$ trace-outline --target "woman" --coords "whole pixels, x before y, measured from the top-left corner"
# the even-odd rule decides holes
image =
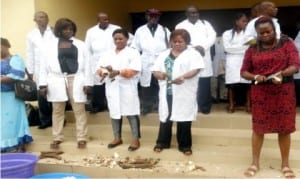
[[[300,64],[298,52],[293,42],[287,37],[283,35],[280,39],[276,39],[276,34],[274,25],[271,18],[261,17],[255,23],[255,28],[257,32],[257,44],[249,48],[246,52],[241,71],[242,76],[246,79],[255,81],[251,88],[252,118],[253,129],[252,138],[252,165],[244,172],[245,176],[249,177],[254,176],[260,167],[259,160],[261,150],[264,139],[264,134],[269,133],[278,133],[278,141],[281,154],[281,168],[283,175],[287,178],[295,178],[294,172],[290,169],[289,162],[289,156],[291,141],[291,133],[295,131],[296,103],[294,85],[292,76],[299,70]]]
[[[248,21],[246,15],[242,13],[238,13],[235,18],[235,23],[233,28],[224,32],[222,36],[223,41],[224,49],[226,53],[226,64],[225,83],[228,90],[229,105],[227,109],[228,113],[233,113],[235,110],[235,97],[240,94],[242,97],[246,96],[246,107],[246,111],[250,112],[250,100],[249,85],[250,81],[243,79],[240,74],[240,69],[242,65],[244,54],[248,46],[243,45],[244,35],[244,31]],[[246,93],[246,95],[242,94]]]
[[[159,93],[159,112],[160,124],[158,136],[154,150],[156,152],[160,152],[164,149],[170,147],[172,132],[172,125],[173,121],[177,121],[177,135],[178,149],[186,155],[192,155],[192,146],[191,125],[193,120],[196,120],[197,110],[197,97],[198,74],[200,69],[204,67],[204,62],[202,57],[197,51],[192,48],[187,48],[191,40],[188,32],[183,29],[175,29],[170,36],[171,49],[168,50],[159,55],[152,70],[154,75],[159,81],[160,90]]]
[[[141,62],[139,52],[136,50],[127,46],[129,35],[127,31],[123,29],[116,29],[112,34],[114,41],[116,47],[115,50],[108,51],[106,55],[100,59],[98,67],[102,67],[96,71],[102,79],[100,81],[105,82],[106,92],[106,96],[113,129],[114,139],[109,145],[108,143],[108,148],[113,148],[123,143],[121,134],[122,128],[122,116],[127,116],[131,128],[132,134],[132,141],[128,149],[129,151],[133,151],[137,150],[140,146],[139,137],[140,139],[140,123],[138,115],[140,114],[140,106],[139,102],[137,85],[139,72],[141,71]]]
[[[54,29],[54,33],[57,38],[45,46],[44,53],[48,56],[44,56],[41,66],[40,77],[40,92],[42,96],[47,96],[47,100],[52,102],[53,109],[52,120],[53,125],[52,129],[53,137],[53,142],[49,145],[53,149],[58,149],[60,143],[64,140],[63,130],[66,102],[69,100],[75,115],[76,121],[76,127],[77,147],[81,149],[86,147],[87,139],[87,117],[85,111],[86,94],[89,90],[93,83],[92,80],[92,74],[90,68],[89,57],[84,42],[75,38],[74,37],[77,29],[75,23],[69,19],[65,18],[57,20]]]
[[[1,110],[1,152],[14,152],[12,151],[21,152],[25,152],[25,145],[33,141],[30,133],[28,121],[25,108],[25,102],[15,97],[14,88],[14,80],[23,80],[25,73],[25,68],[23,60],[20,56],[16,55],[11,55],[9,51],[10,45],[9,41],[5,38],[1,38],[1,82],[0,80],[1,88],[1,104],[0,102]]]

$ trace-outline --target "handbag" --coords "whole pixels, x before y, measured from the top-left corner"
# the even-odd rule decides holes
[[[26,101],[36,101],[37,99],[37,86],[35,82],[33,81],[28,72],[26,68],[25,71],[28,77],[28,79],[22,80],[17,80],[15,81],[14,86],[15,96],[20,99]]]

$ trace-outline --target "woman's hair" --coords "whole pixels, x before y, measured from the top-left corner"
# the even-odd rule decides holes
[[[118,33],[122,34],[128,39],[129,38],[129,34],[127,30],[123,29],[118,29],[114,30],[114,32],[112,33],[112,37],[113,36]]]
[[[74,37],[77,31],[77,28],[75,23],[71,20],[67,18],[61,18],[57,20],[55,25],[54,28],[54,33],[56,37],[61,38],[62,36],[62,31],[66,28],[70,26],[73,28],[73,33],[74,33],[73,35]]]
[[[6,38],[2,38],[1,36],[1,45],[6,47],[8,48],[12,47],[11,46],[9,42]]]
[[[180,36],[183,38],[186,44],[190,44],[191,40],[191,39],[190,35],[188,31],[184,29],[175,29],[171,34],[170,36],[170,40],[173,40],[175,37]]]
[[[255,28],[256,30],[258,26],[262,24],[267,23],[271,24],[271,25],[273,28],[276,34],[276,31],[275,26],[272,20],[272,18],[263,16],[259,18],[255,21]]]
[[[237,13],[236,15],[235,13],[234,21],[234,25],[232,31],[232,40],[234,36],[234,35],[238,28],[236,24],[236,21],[245,16],[246,17],[247,17],[246,14],[242,13]]]

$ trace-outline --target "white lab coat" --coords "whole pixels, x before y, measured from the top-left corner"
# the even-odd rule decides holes
[[[58,39],[56,38],[50,42],[45,45],[45,49],[42,50],[44,55],[41,61],[40,78],[40,86],[47,86],[47,100],[53,102],[62,102],[68,100],[67,91],[66,81],[67,79],[61,70],[58,57]],[[78,69],[74,76],[73,92],[74,102],[86,102],[86,95],[83,90],[83,86],[93,86],[93,78],[90,68],[90,60],[88,52],[84,42],[75,38],[70,38],[73,40],[73,44],[77,47],[78,51]]]
[[[28,34],[26,40],[26,67],[28,71],[30,74],[34,74],[34,78],[37,84],[39,84],[40,59],[41,60],[42,58],[41,49],[43,49],[43,45],[47,43],[49,41],[55,39],[55,37],[50,26],[47,26],[47,27],[43,35],[42,35],[40,31],[37,27],[30,32]]]
[[[166,37],[168,42],[169,41],[170,31],[165,27],[159,24],[155,32],[154,36],[152,36],[152,35],[149,28],[148,28],[147,24],[145,24],[137,29],[134,36],[131,46],[141,52],[142,69],[140,77],[140,82],[141,86],[145,87],[149,87],[150,86],[151,78],[152,72],[151,74],[151,69],[153,66],[155,60],[159,54],[168,48],[166,42]],[[166,33],[165,34],[164,27],[166,31]]]
[[[255,28],[255,24],[256,20],[260,18],[261,17],[263,16],[258,16],[260,17],[257,17],[248,22],[248,23],[245,29],[245,33],[244,37],[243,44],[247,43],[249,40],[256,39],[257,37],[257,33]],[[275,26],[276,34],[276,38],[279,39],[280,39],[281,29],[280,31],[280,26],[278,22],[278,19],[276,18],[272,18],[272,20]]]
[[[198,112],[197,99],[197,90],[199,74],[189,79],[185,79],[184,83],[180,85],[172,84],[173,95],[172,108],[172,112],[170,120],[175,121],[191,121],[196,120],[197,110]],[[200,69],[204,68],[204,62],[202,57],[197,51],[192,48],[188,48],[184,51],[175,59],[172,73],[173,79],[183,75],[188,72],[195,69]],[[160,86],[159,95],[159,118],[161,122],[165,122],[168,116],[169,112],[166,98],[166,94],[167,80],[159,80],[159,88]],[[165,65],[165,60],[170,53],[170,49],[159,55],[153,66],[152,71],[166,72]]]
[[[300,57],[300,31],[299,31],[294,41],[295,44],[298,50],[299,55]],[[300,79],[300,71],[299,69],[298,73],[294,74],[294,79]]]
[[[205,50],[205,54],[204,58],[205,68],[201,70],[200,71],[200,77],[210,77],[213,75],[212,62],[211,56],[210,49],[214,44],[216,39],[216,33],[212,26],[208,21],[204,20],[199,20],[194,24],[190,23],[187,19],[183,21],[176,25],[175,29],[184,29],[188,31],[191,37],[191,45],[194,46],[198,46],[198,45],[202,46]]]
[[[109,24],[107,28],[104,30],[99,28],[99,24],[96,25],[87,30],[85,41],[87,47],[90,54],[91,60],[92,71],[94,74],[99,67],[100,66],[97,66],[99,60],[103,54],[110,50],[116,49],[115,48],[115,47],[112,35],[115,30],[121,28],[120,26],[112,24]],[[95,85],[99,85],[99,77],[95,75],[94,77],[94,81]]]
[[[113,80],[107,77],[104,81],[107,84],[105,85],[106,91],[106,95],[110,117],[113,119],[119,119],[123,116],[132,115],[140,115],[140,106],[137,87],[138,79],[139,74],[138,74],[130,78],[125,78],[119,75]],[[119,70],[130,69],[135,70],[141,72],[141,63],[140,56],[139,52],[135,49],[127,46],[117,54],[114,49],[106,53],[99,61],[98,66],[105,67],[109,65],[115,70]]]
[[[244,31],[239,32],[241,33],[234,32],[232,35],[233,29],[231,29],[225,31],[222,36],[223,41],[224,49],[226,53],[226,57],[225,76],[225,82],[226,84],[245,83],[250,83],[250,81],[245,79],[241,77],[240,72],[241,67],[243,62],[245,52],[249,46],[248,45],[244,45]]]

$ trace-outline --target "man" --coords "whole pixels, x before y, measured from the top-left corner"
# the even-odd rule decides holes
[[[147,10],[146,11],[145,16],[147,23],[143,25],[136,30],[132,44],[131,44],[133,48],[135,48],[140,51],[141,55],[142,65],[142,69],[140,78],[141,92],[142,115],[146,115],[147,113],[151,112],[157,108],[158,104],[158,92],[159,88],[157,79],[152,75],[151,70],[153,66],[154,62],[156,58],[160,53],[168,48],[168,44],[170,32],[167,28],[159,24],[158,23],[161,13],[159,10],[152,8]]]
[[[257,16],[250,21],[247,25],[245,31],[245,36],[244,40],[245,44],[252,44],[256,42],[257,33],[256,32],[254,24],[255,24],[256,20],[262,16],[269,17],[271,17],[273,22],[275,26],[276,34],[276,38],[279,39],[280,37],[281,32],[279,22],[278,24],[278,20],[276,17],[278,10],[273,2],[267,1],[262,1],[257,5],[255,5],[260,7],[257,7],[258,13],[257,11]]]
[[[183,21],[176,25],[175,29],[186,29],[190,33],[191,39],[191,46],[193,47],[203,56],[205,64],[205,68],[201,70],[199,76],[200,76],[198,84],[198,93],[197,97],[198,107],[199,111],[205,114],[211,113],[210,112],[212,104],[211,87],[211,78],[213,74],[212,65],[212,61],[211,56],[210,49],[214,44],[216,40],[216,33],[212,26],[208,21],[204,20],[200,20],[199,11],[195,6],[189,6],[186,10],[186,15],[187,19]]]
[[[55,37],[50,26],[48,24],[49,21],[47,13],[42,11],[39,11],[34,14],[34,20],[36,23],[37,27],[30,32],[28,33],[26,43],[27,48],[26,51],[26,58],[27,56],[26,65],[27,69],[29,73],[32,77],[34,75],[37,85],[38,87],[39,81],[39,75],[41,55],[41,50],[43,45],[47,42],[51,40]],[[52,104],[47,101],[48,100],[43,97],[39,96],[39,91],[38,93],[38,97],[39,115],[40,123],[39,129],[44,129],[51,126],[52,124]]]
[[[117,29],[121,28],[121,27],[110,23],[108,15],[102,12],[98,13],[97,18],[98,24],[94,26],[87,30],[85,42],[89,51],[91,59],[92,71],[94,75],[94,82],[92,102],[92,109],[87,109],[94,113],[102,111],[106,109],[107,109],[105,94],[105,85],[100,85],[100,82],[99,75],[96,75],[96,70],[100,68],[97,65],[99,60],[104,53],[109,50],[115,49],[115,46],[113,40],[112,33]]]

